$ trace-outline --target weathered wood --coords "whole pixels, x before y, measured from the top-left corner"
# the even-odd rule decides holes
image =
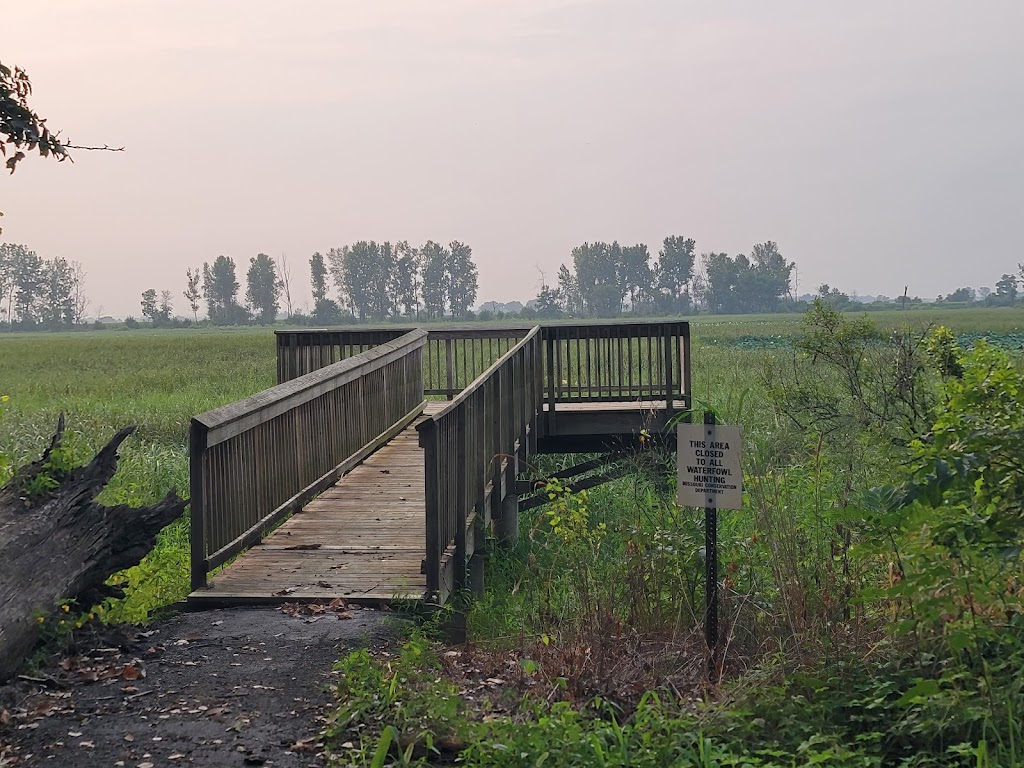
[[[355,602],[378,605],[399,599],[422,600],[427,587],[425,575],[421,572],[425,539],[424,464],[414,425],[409,426],[338,480],[331,487],[273,531],[267,537],[212,577],[208,586],[193,592],[188,598],[192,607],[211,607],[244,603],[343,598]]]
[[[260,539],[272,528],[410,423],[423,407],[422,353],[427,333],[417,330],[238,402],[193,418],[190,433],[191,497],[193,501],[192,558],[192,589],[203,588],[207,573]]]
[[[181,515],[187,504],[172,491],[161,501],[150,507],[105,506],[95,500],[117,471],[117,449],[135,428],[123,428],[89,463],[65,474],[51,468],[48,460],[60,449],[65,423],[62,415],[55,437],[41,459],[18,472],[0,491],[0,682],[10,677],[39,638],[37,616],[51,613],[61,600],[76,599],[91,605],[112,592],[103,583],[114,573],[137,564],[152,549],[158,532]],[[25,487],[45,474],[59,484],[35,499],[25,498]]]
[[[439,412],[420,424],[420,445],[424,448],[427,471],[425,480],[427,549],[425,563],[428,582],[428,599],[443,604],[448,592],[465,587],[466,569],[477,543],[476,519],[486,520],[488,506],[492,510],[501,503],[493,495],[514,487],[514,482],[496,482],[495,463],[501,464],[503,456],[515,455],[523,439],[535,426],[541,407],[542,390],[538,387],[527,363],[536,359],[540,343],[540,328],[536,327],[478,377]],[[487,412],[497,407],[497,414]]]

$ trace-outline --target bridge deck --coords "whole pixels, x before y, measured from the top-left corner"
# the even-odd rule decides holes
[[[415,427],[417,420],[263,540],[212,577],[209,587],[190,594],[189,603],[204,606],[227,604],[330,600],[341,597],[353,603],[380,604],[403,598],[421,600],[427,584],[420,567],[425,554],[424,462]],[[439,411],[446,403],[428,402],[427,413]]]
[[[437,413],[447,405],[447,401],[428,401],[425,414],[362,462],[255,546],[212,575],[208,587],[193,592],[187,599],[192,607],[207,608],[240,604],[329,601],[339,597],[356,604],[381,605],[404,599],[422,601],[427,584],[421,568],[425,555],[425,495],[423,450],[419,447],[416,426],[427,415]],[[575,416],[599,427],[601,416],[639,430],[647,413],[664,413],[664,401],[559,403],[557,413],[562,420]]]

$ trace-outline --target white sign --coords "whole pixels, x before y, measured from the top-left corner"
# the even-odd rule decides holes
[[[740,509],[742,505],[742,464],[741,460],[742,434],[740,427],[702,424],[682,424],[678,425],[677,442],[678,482],[678,501],[681,506],[704,507],[714,507],[718,509]]]

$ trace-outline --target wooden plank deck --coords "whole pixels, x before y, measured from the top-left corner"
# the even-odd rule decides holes
[[[381,605],[401,600],[422,601],[427,586],[421,567],[425,556],[425,500],[423,451],[419,447],[416,427],[423,415],[262,540],[211,577],[207,588],[195,591],[187,599],[192,608],[208,608],[244,604],[274,604],[286,602],[329,601],[339,597],[356,604]],[[665,401],[559,403],[556,414],[587,420],[612,417],[637,419],[639,412],[664,412]],[[424,415],[436,414],[448,404],[446,400],[428,400]]]
[[[427,584],[420,567],[425,554],[424,462],[415,427],[421,417],[256,545],[213,576],[208,587],[192,593],[187,600],[194,608],[238,604],[327,601],[340,597],[354,603],[376,605],[404,599],[422,600]],[[446,403],[430,401],[425,414],[437,413]]]

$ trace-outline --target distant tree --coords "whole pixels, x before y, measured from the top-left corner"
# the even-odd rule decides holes
[[[596,242],[592,244],[586,243],[573,249],[572,253],[576,280],[584,312],[592,316],[609,317],[616,315],[621,311],[622,301],[625,295],[622,273],[619,267],[621,247],[616,241],[611,244]]]
[[[561,298],[562,308],[569,316],[577,316],[581,314],[583,308],[577,279],[574,273],[565,264],[561,264],[558,273],[558,292]]]
[[[197,269],[186,268],[187,287],[183,294],[190,307],[193,312],[194,320],[198,322],[198,312],[200,299],[202,295],[200,289],[200,281],[202,277],[201,270]]]
[[[563,316],[563,299],[558,288],[554,288],[545,284],[541,288],[536,298],[535,308],[538,316],[545,319],[554,319]]]
[[[247,273],[247,284],[246,299],[251,312],[260,324],[270,324],[276,320],[282,288],[282,282],[277,273],[274,261],[267,254],[261,253],[250,259],[250,266]]]
[[[646,244],[638,244],[630,246],[625,246],[621,248],[617,271],[622,292],[629,297],[631,310],[635,312],[643,297],[652,297],[654,293],[654,282],[653,271],[650,265],[650,254]]]
[[[88,299],[85,292],[85,281],[86,275],[81,263],[76,261],[71,262],[72,272],[72,292],[73,324],[78,325],[83,322],[89,303]]]
[[[369,318],[384,319],[390,315],[395,303],[392,297],[392,291],[396,269],[394,251],[390,243],[379,244],[374,241],[360,241],[350,246],[331,250],[328,255],[336,283],[340,283],[355,314],[362,320]]]
[[[825,304],[836,310],[841,311],[850,308],[853,304],[848,294],[842,292],[835,288],[831,287],[827,284],[823,284],[818,288],[817,297]]]
[[[156,326],[158,313],[157,300],[157,294],[155,289],[149,288],[142,293],[141,304],[141,309],[143,317],[147,319]]]
[[[994,303],[1001,305],[1010,305],[1016,301],[1018,294],[1017,277],[1012,274],[1003,274],[1000,280],[996,282],[995,286]]]
[[[293,303],[290,285],[291,281],[290,266],[286,255],[282,254],[277,263],[277,269],[280,277],[281,289],[281,297],[285,300],[286,316],[290,318],[293,313]]]
[[[780,252],[776,243],[771,240],[753,246],[749,269],[756,277],[755,283],[756,289],[745,299],[752,311],[776,311],[783,298],[791,293],[791,274],[796,264],[786,261]]]
[[[345,316],[338,304],[333,300],[326,298],[321,298],[316,304],[311,317],[315,323],[326,326],[337,325],[341,323]],[[347,315],[351,319],[352,315]]]
[[[351,298],[347,292],[345,277],[345,262],[347,253],[351,248],[347,245],[340,248],[333,248],[328,251],[326,258],[330,275],[339,299],[338,304],[342,307],[347,307],[354,313],[354,306]]]
[[[322,254],[316,251],[310,259],[311,283],[314,305],[317,305],[327,297],[327,268]]]
[[[968,302],[973,302],[975,298],[975,292],[973,288],[967,287],[962,287],[953,291],[942,299],[945,302],[961,303]]]
[[[395,245],[396,265],[396,299],[405,316],[412,317],[419,313],[419,253],[406,241],[400,241]]]
[[[451,313],[454,317],[462,318],[467,316],[471,306],[475,303],[478,289],[478,270],[472,259],[472,249],[467,245],[458,241],[452,241],[449,245],[449,255],[447,267],[448,275],[449,304]]]
[[[46,280],[45,261],[34,252],[23,247],[14,253],[13,271],[15,312],[18,322],[27,326],[37,325],[41,320],[41,312]]]
[[[244,320],[245,311],[238,304],[237,297],[239,286],[236,276],[236,268],[233,259],[221,255],[211,264],[203,263],[203,296],[206,301],[209,319],[214,324],[222,325],[236,323]]]
[[[422,291],[424,311],[429,318],[439,318],[443,316],[448,303],[451,287],[448,266],[450,255],[448,250],[443,246],[433,241],[428,241],[419,250],[421,257]]]
[[[705,306],[711,313],[726,313],[734,310],[736,297],[735,291],[738,280],[738,270],[736,262],[725,253],[718,253],[712,252],[701,255],[702,267],[702,274],[700,282],[700,295]]]
[[[42,322],[50,328],[60,328],[72,325],[74,321],[74,275],[73,266],[64,258],[55,258],[44,263],[39,309]]]
[[[8,295],[13,289],[13,278],[7,249],[10,244],[0,244],[0,318],[6,319]]]
[[[681,236],[669,236],[664,239],[655,270],[657,288],[666,298],[669,311],[686,312],[689,308],[689,290],[692,279],[695,259],[695,241],[691,238],[685,238]]]
[[[172,318],[173,309],[172,300],[173,295],[171,291],[165,289],[162,290],[160,295],[159,312],[163,321],[169,323]]]

